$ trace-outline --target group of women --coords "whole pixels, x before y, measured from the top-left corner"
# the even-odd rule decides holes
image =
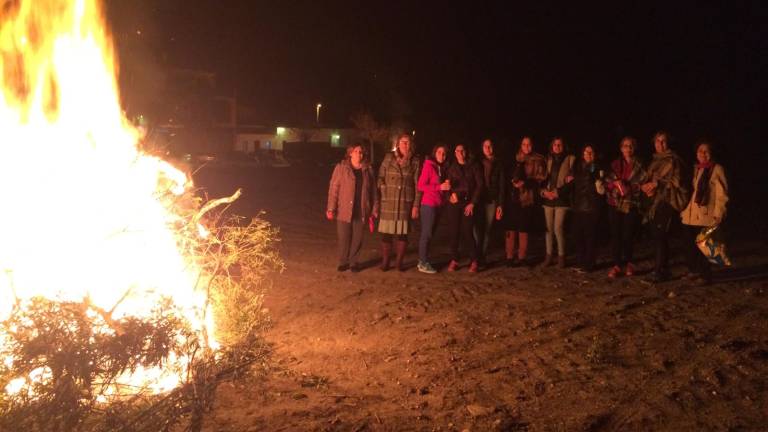
[[[376,176],[360,145],[349,146],[345,159],[335,166],[330,184],[326,217],[336,221],[339,244],[339,271],[360,271],[358,259],[365,227],[373,231],[376,218],[381,236],[381,270],[390,270],[393,247],[395,258],[394,267],[402,272],[408,237],[420,218],[418,270],[425,273],[437,273],[429,257],[430,242],[438,219],[447,224],[451,257],[445,271],[458,271],[463,256],[468,259],[468,271],[474,273],[484,265],[495,223],[503,227],[506,262],[508,266],[531,265],[528,255],[529,236],[543,220],[545,227],[545,256],[540,266],[566,267],[565,219],[571,213],[577,272],[589,272],[595,269],[599,217],[607,205],[613,264],[608,273],[611,278],[635,275],[634,256],[635,231],[642,220],[650,226],[654,242],[655,262],[649,280],[657,283],[669,278],[669,237],[672,226],[679,221],[686,225],[688,276],[703,284],[712,280],[708,260],[696,249],[695,238],[701,227],[717,226],[725,217],[728,189],[723,167],[712,160],[713,146],[708,142],[699,142],[696,151],[697,162],[690,187],[683,177],[684,167],[682,160],[668,145],[668,134],[662,131],[654,135],[654,155],[647,167],[635,155],[637,144],[633,137],[625,137],[619,142],[619,156],[604,168],[597,162],[595,146],[586,143],[575,156],[567,153],[562,137],[552,139],[546,156],[536,153],[531,137],[523,137],[511,161],[503,163],[497,155],[491,140],[483,140],[480,161],[472,161],[464,144],[458,144],[452,149],[440,144],[435,146],[423,164],[413,153],[411,135],[398,136],[394,150],[386,155]]]

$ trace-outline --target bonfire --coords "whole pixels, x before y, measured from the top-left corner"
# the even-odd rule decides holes
[[[5,205],[0,213],[0,430],[168,430],[185,417],[187,429],[197,429],[217,382],[247,367],[264,352],[257,335],[265,320],[260,304],[266,272],[281,269],[281,263],[272,246],[277,232],[261,219],[243,220],[225,216],[225,208],[241,194],[205,202],[199,197],[189,176],[169,163],[140,150],[141,133],[127,119],[120,105],[114,49],[104,19],[102,5],[96,0],[0,0],[0,147],[0,181]]]

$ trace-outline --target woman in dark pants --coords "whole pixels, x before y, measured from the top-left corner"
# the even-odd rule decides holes
[[[633,260],[635,228],[639,222],[639,215],[640,187],[645,175],[642,164],[635,155],[636,141],[633,137],[623,137],[620,143],[621,156],[612,162],[607,174],[605,183],[608,207],[608,215],[611,232],[611,246],[613,265],[607,276],[613,278],[620,276],[622,272],[627,276],[634,276]]]
[[[474,273],[478,271],[478,254],[477,247],[474,237],[474,213],[479,201],[483,185],[482,171],[477,165],[468,160],[465,146],[459,143],[454,150],[455,160],[447,170],[447,178],[450,183],[449,203],[446,209],[450,235],[450,244],[452,259],[447,269],[449,271],[455,271],[459,266],[459,248],[460,242],[468,250],[470,261],[469,272]]]
[[[595,148],[590,144],[586,144],[582,150],[581,159],[574,166],[574,179],[571,184],[573,189],[572,211],[574,216],[574,222],[577,263],[575,270],[582,273],[591,272],[594,268],[596,261],[597,229],[605,191],[603,180],[603,172],[599,168],[595,160]]]
[[[654,270],[646,280],[651,283],[664,282],[670,278],[669,263],[669,242],[670,232],[674,223],[679,223],[679,214],[687,203],[687,190],[682,181],[683,162],[679,156],[668,147],[668,133],[661,131],[656,133],[653,140],[655,152],[648,169],[646,182],[640,187],[642,191],[651,202],[645,217],[650,225],[655,245],[655,261]]]
[[[485,264],[493,230],[494,221],[502,219],[506,185],[505,178],[505,170],[502,160],[495,154],[493,142],[489,139],[485,139],[482,144],[482,156],[480,164],[482,171],[484,183],[483,192],[480,199],[482,216],[475,236],[478,244],[480,260],[481,264]]]
[[[696,237],[703,227],[718,226],[726,216],[726,205],[728,201],[728,185],[723,167],[719,164],[715,163],[712,157],[712,144],[705,141],[698,144],[696,153],[697,161],[693,177],[693,193],[687,207],[680,213],[686,234],[686,239],[688,274],[687,278],[693,280],[695,284],[704,285],[711,283],[711,271],[709,262],[696,245]]]
[[[359,271],[358,262],[358,257],[367,220],[371,215],[375,218],[378,212],[378,200],[376,190],[376,183],[372,168],[366,160],[363,147],[358,144],[347,147],[346,158],[336,165],[330,181],[326,217],[330,220],[336,220],[339,252],[339,262],[337,270],[342,271],[349,269],[353,272]]]

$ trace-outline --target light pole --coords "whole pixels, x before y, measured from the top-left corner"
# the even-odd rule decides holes
[[[316,122],[319,126],[320,109],[321,111],[322,105],[321,103],[317,103],[316,108]]]

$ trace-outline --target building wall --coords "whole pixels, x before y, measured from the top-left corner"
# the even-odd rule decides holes
[[[353,142],[358,138],[356,130],[352,129],[326,128],[304,128],[276,127],[274,133],[264,133],[242,132],[236,134],[235,139],[234,150],[247,153],[251,153],[259,149],[269,149],[283,151],[285,142],[299,142],[328,143],[330,147],[344,147]]]
[[[283,150],[283,139],[275,134],[245,133],[238,133],[235,138],[235,151],[247,153],[252,153],[261,149],[266,149]]]

